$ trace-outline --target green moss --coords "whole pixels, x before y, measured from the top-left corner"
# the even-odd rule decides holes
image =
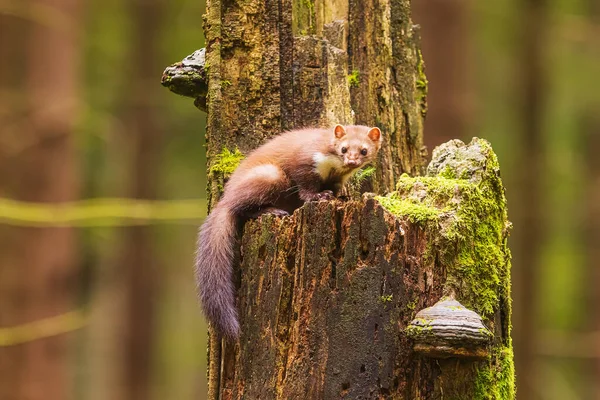
[[[362,186],[370,177],[375,176],[376,168],[370,165],[358,171],[351,177],[346,185],[347,189],[351,192],[358,193],[362,192]]]
[[[407,336],[414,339],[418,337],[423,337],[430,336],[433,329],[434,328],[430,325],[431,321],[421,318],[416,319],[419,323],[418,325],[412,324],[408,326],[405,330]]]
[[[215,161],[209,169],[209,174],[216,176],[220,176],[224,179],[228,178],[232,174],[244,157],[244,155],[236,148],[233,152],[226,148],[224,148],[221,153],[215,156]]]
[[[514,364],[512,348],[509,346],[496,351],[493,357],[481,367],[479,368],[475,383],[475,400],[497,400],[514,399],[516,393]]]
[[[352,71],[352,73],[347,76],[348,83],[350,87],[358,87],[360,82],[360,74],[359,70],[356,70],[356,69]]]
[[[424,224],[431,221],[436,222],[438,219],[440,214],[440,210],[427,204],[420,203],[411,199],[402,198],[396,193],[392,193],[384,197],[382,196],[376,196],[375,199],[378,200],[381,205],[391,213],[399,217],[405,217],[410,221],[414,223]]]
[[[439,176],[449,179],[455,179],[457,178],[456,173],[456,171],[449,166],[446,166],[443,170],[439,172]]]
[[[227,80],[222,80],[221,83],[221,87],[223,88],[225,88],[232,85],[231,81]]]
[[[406,307],[410,310],[413,311],[416,309],[417,301],[417,299],[414,299],[414,300],[408,303]]]
[[[380,302],[384,303],[391,302],[393,298],[393,294],[389,294],[391,295],[383,295],[379,297]]]

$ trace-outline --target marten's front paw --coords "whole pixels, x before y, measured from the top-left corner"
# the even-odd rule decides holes
[[[326,201],[335,199],[335,197],[332,191],[330,190],[324,190],[324,191],[316,193],[307,191],[301,191],[300,193],[300,197],[303,201],[307,202],[318,201]]]
[[[320,201],[322,200],[327,201],[336,199],[332,191],[330,190],[326,190],[315,194],[315,195],[313,199],[315,201]]]
[[[248,215],[248,218],[253,219],[259,218],[260,216],[268,214],[272,215],[276,217],[282,217],[291,215],[287,212],[287,211],[273,207],[266,207]]]
[[[277,217],[282,217],[291,215],[288,212],[284,210],[275,208],[271,208],[271,209],[266,210],[264,214],[269,214],[273,215]]]

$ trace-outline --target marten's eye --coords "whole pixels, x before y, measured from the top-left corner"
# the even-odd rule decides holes
[[[361,154],[364,156],[366,156],[368,152],[366,148],[365,150],[364,147],[361,151]]]
[[[342,153],[346,153],[348,149],[346,147],[342,147],[341,150]]]

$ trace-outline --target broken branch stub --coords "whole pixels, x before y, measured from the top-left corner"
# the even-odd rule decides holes
[[[208,85],[205,61],[205,49],[203,48],[196,51],[182,60],[167,67],[164,71],[160,83],[174,93],[184,96],[194,98],[196,107],[205,112],[207,111],[206,102],[206,98],[208,91]]]

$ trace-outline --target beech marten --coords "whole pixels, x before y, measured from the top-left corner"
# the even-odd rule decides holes
[[[199,230],[195,270],[200,299],[205,316],[224,337],[234,340],[239,334],[232,270],[239,227],[249,218],[254,218],[264,213],[271,213],[281,216],[288,215],[305,202],[309,201],[333,199],[351,175],[364,165],[374,160],[381,146],[382,138],[380,129],[376,127],[336,125],[333,129],[310,128],[286,132],[272,139],[252,152],[243,160],[227,182],[222,196]]]

